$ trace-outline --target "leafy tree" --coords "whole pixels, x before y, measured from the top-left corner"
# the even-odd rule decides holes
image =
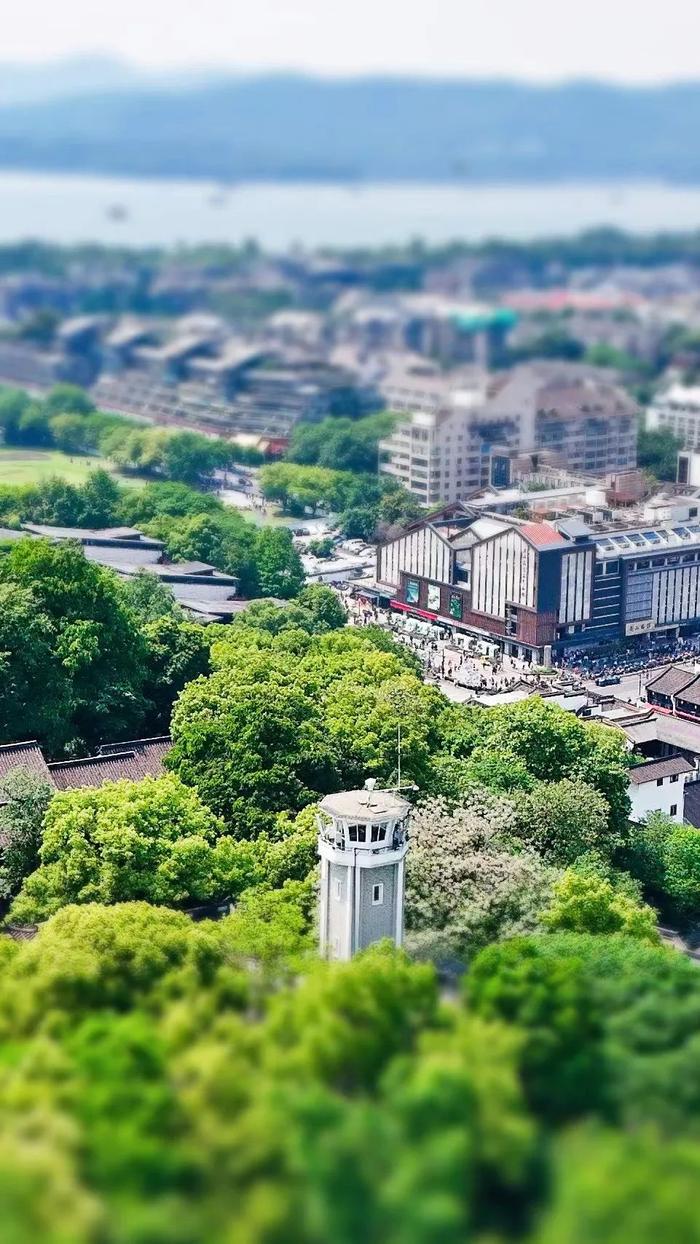
[[[348,616],[334,589],[321,584],[312,584],[303,588],[296,600],[284,605],[265,600],[252,602],[245,611],[238,616],[227,633],[228,637],[239,635],[241,631],[264,633],[274,636],[288,631],[303,632],[310,636],[323,634],[344,627]]]
[[[307,546],[307,551],[314,556],[323,559],[329,558],[333,555],[334,547],[333,540],[329,537],[310,540]]]
[[[195,483],[203,477],[211,475],[216,468],[228,465],[228,459],[232,456],[231,451],[225,449],[225,442],[206,437],[196,432],[183,431],[170,436],[165,443],[164,464],[166,472],[171,478],[188,483]]]
[[[600,1244],[601,1240],[608,1244],[656,1244],[663,1240],[687,1244],[699,1244],[700,1230],[694,1193],[700,1171],[700,1145],[689,1139],[661,1137],[649,1131],[622,1134],[589,1125],[558,1141],[551,1202],[533,1236],[533,1244]]]
[[[478,1014],[512,1020],[528,1038],[522,1054],[527,1061],[531,1042],[536,1053],[541,1047],[540,1014],[550,1003],[531,986],[525,964],[543,959],[552,964],[563,961],[578,978],[587,1001],[583,1007],[591,1022],[599,1025],[601,1069],[582,1088],[583,1114],[599,1109],[607,1120],[635,1126],[652,1121],[668,1132],[689,1125],[700,1103],[700,1079],[695,1066],[700,1030],[700,983],[695,964],[677,952],[649,945],[635,937],[552,933],[487,948],[474,964],[466,989]],[[546,1057],[538,1063],[543,1083],[546,1076]],[[561,1004],[567,1015],[565,994]]]
[[[624,839],[627,832],[629,809],[627,769],[630,763],[622,736],[604,726],[582,722],[572,714],[535,696],[520,703],[484,710],[456,707],[444,715],[439,725],[444,751],[463,759],[487,760],[491,752],[507,757],[505,768],[514,760],[520,761],[534,779],[546,782],[558,782],[564,779],[579,780],[598,791],[605,799],[608,806],[608,824],[612,843]]]
[[[551,864],[566,866],[589,851],[596,851],[610,857],[620,840],[611,834],[608,827],[608,805],[600,793],[580,780],[563,779],[558,782],[538,782],[518,799],[516,834],[523,843],[536,851]]]
[[[324,629],[333,630],[343,627],[347,621],[347,613],[337,593],[333,589],[321,584],[311,584],[302,588],[297,598],[297,604],[311,613],[315,621],[318,630]]]
[[[49,426],[51,438],[57,449],[70,454],[83,452],[85,445],[85,421],[81,415],[65,413],[53,416],[49,422]]]
[[[0,898],[7,900],[18,892],[25,878],[36,869],[39,863],[39,851],[45,814],[55,790],[49,781],[21,767],[9,771],[0,781],[0,890]]]
[[[166,517],[193,517],[199,514],[214,513],[222,516],[225,512],[222,502],[212,493],[203,493],[182,483],[170,482],[150,482],[140,488],[124,489],[120,499],[121,520],[129,525],[140,526],[155,518]]]
[[[256,553],[258,529],[234,510],[221,513],[213,511],[184,516],[176,520],[163,514],[153,519],[144,526],[148,534],[164,541],[167,554],[174,560],[202,560],[240,578],[241,596],[259,596],[260,591]]]
[[[28,394],[21,390],[2,387],[0,391],[0,431],[6,444],[12,445],[17,443],[20,420],[25,412],[31,404],[31,400]]]
[[[343,535],[349,539],[359,538],[369,542],[374,536],[377,528],[378,514],[376,507],[366,506],[355,506],[347,509],[340,514],[338,524]]]
[[[697,919],[700,914],[700,831],[690,826],[676,826],[663,843],[663,892],[670,900],[675,911],[685,919]]]
[[[237,669],[222,669],[208,678],[187,684],[175,707],[172,720],[173,748],[165,763],[186,782],[196,787],[204,801],[242,836],[250,836],[272,826],[275,813],[284,810],[296,811],[313,800],[316,794],[339,788],[338,761],[312,697],[280,675],[241,684]],[[256,678],[258,668],[250,666],[249,675]]]
[[[52,476],[43,481],[35,487],[34,491],[23,517],[30,517],[32,521],[51,525],[72,526],[78,525],[83,519],[83,507],[80,489],[58,476]]]
[[[643,824],[631,826],[629,846],[625,858],[634,876],[640,880],[655,903],[659,904],[669,917],[682,922],[695,921],[700,913],[700,832],[693,827],[678,824],[661,813],[652,813]]]
[[[516,1026],[525,1036],[521,1054],[523,1078],[527,1097],[537,1111],[556,1121],[573,1117],[600,1104],[605,1067],[601,1047],[601,1015],[594,991],[575,955],[546,956],[541,954],[536,939],[517,938],[512,941],[486,948],[477,956],[464,983],[464,994],[468,1005],[476,1014],[489,1021],[500,1020]]]
[[[157,604],[151,597],[149,611],[142,627],[142,635],[145,642],[145,663],[142,693],[149,705],[147,720],[152,731],[166,733],[169,728],[172,706],[180,693],[189,682],[210,672],[209,641],[204,628],[181,618],[177,609],[156,613]]]
[[[445,959],[465,960],[490,941],[537,929],[544,909],[550,904],[554,875],[534,854],[513,854],[507,846],[515,821],[513,804],[487,791],[473,790],[467,806],[452,810],[440,801],[430,801],[418,807],[412,818],[411,848],[407,858],[406,883],[406,910],[407,944],[417,953]]]
[[[506,751],[480,747],[466,760],[447,754],[440,754],[435,757],[430,785],[431,792],[457,804],[469,799],[474,788],[486,788],[504,794],[528,791],[536,784],[522,759]]]
[[[379,502],[378,509],[378,518],[380,522],[389,525],[405,525],[419,518],[422,512],[422,508],[416,498],[404,488],[393,483],[384,493]]]
[[[57,794],[47,812],[40,855],[42,865],[26,880],[10,914],[19,922],[43,919],[69,903],[112,903],[143,899],[157,903],[180,903],[212,897],[212,846],[222,828],[194,791],[183,786],[174,776],[131,782],[108,783],[98,788],[78,788]]]
[[[400,729],[401,779],[414,782],[424,790],[429,784],[432,752],[435,742],[435,720],[442,708],[439,691],[425,685],[412,674],[402,672],[375,683],[358,681],[355,672],[350,671],[329,685],[324,697],[324,724],[341,760],[344,784],[353,787],[361,786],[369,775],[384,781],[398,780],[399,746]]]
[[[381,413],[354,420],[335,417],[328,418],[317,424],[298,424],[293,432],[287,456],[289,461],[304,465],[316,465],[336,470],[369,473],[376,471],[378,461],[379,441],[390,433],[394,420],[391,414]]]
[[[677,454],[683,447],[683,440],[667,428],[661,428],[648,430],[641,424],[638,435],[637,458],[639,466],[653,473],[657,479],[665,481],[675,481],[677,476]]]
[[[370,948],[351,963],[329,965],[311,974],[299,988],[272,1001],[268,1023],[270,1032],[285,1058],[287,1076],[316,1079],[341,1091],[373,1090],[393,1054],[410,1050],[424,1026],[437,1018],[437,996],[435,976],[431,967],[411,963],[385,944]],[[320,1013],[327,1017],[327,1026],[320,1028],[312,1018]]]
[[[25,725],[18,731],[8,720],[9,738],[23,737],[32,721],[34,733],[54,751],[83,747],[106,737],[127,733],[139,721],[143,708],[140,690],[143,673],[144,646],[134,618],[125,601],[121,586],[114,575],[86,559],[80,548],[69,543],[54,545],[42,540],[18,541],[0,564],[0,587],[10,604],[10,617],[0,625],[15,631],[2,645],[10,679],[15,680],[18,697],[8,710],[13,718]],[[18,628],[19,616],[27,617],[26,632]]]
[[[26,943],[5,964],[4,1010],[0,1022],[3,1037],[41,1031],[42,1027],[70,1029],[93,1010],[121,1012],[146,1002],[151,1013],[162,1013],[180,989],[182,995],[207,985],[226,954],[227,925],[194,924],[184,913],[142,902],[123,902],[110,907],[95,902],[65,907],[41,926],[37,939]],[[245,981],[230,980],[229,1004],[237,987],[236,1005],[246,998]],[[69,793],[83,796],[100,794],[94,790]]]
[[[0,698],[0,737],[6,741],[14,741],[28,737],[47,737],[56,735],[68,706],[68,691],[66,679],[61,677],[61,671],[53,668],[55,660],[55,631],[42,612],[31,588],[0,581],[0,674],[3,692]],[[47,671],[52,671],[52,677],[47,680]]]
[[[143,568],[124,583],[124,597],[129,606],[138,616],[142,623],[151,622],[158,618],[167,617],[179,619],[183,616],[181,610],[168,586],[154,574]]]
[[[39,403],[33,403],[26,408],[20,417],[16,433],[17,443],[24,445],[45,448],[53,444],[53,437],[50,422],[50,416],[46,408]]]
[[[91,413],[96,409],[94,403],[85,390],[77,386],[65,382],[54,386],[44,400],[44,407],[48,415],[68,413],[85,416]]]
[[[98,528],[112,525],[118,516],[121,497],[119,485],[106,470],[96,469],[90,473],[79,490],[80,494],[81,515],[80,522],[84,526]]]
[[[287,599],[297,596],[304,582],[304,572],[299,555],[293,545],[291,533],[288,529],[280,527],[263,527],[255,538],[254,555],[258,580],[261,594]]]
[[[654,911],[650,907],[637,903],[625,894],[617,891],[609,880],[570,869],[555,885],[552,906],[543,914],[543,925],[554,931],[568,931],[582,933],[622,933],[652,944],[659,942]]]

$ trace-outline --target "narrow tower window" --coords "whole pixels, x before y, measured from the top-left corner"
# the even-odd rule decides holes
[[[383,904],[384,898],[384,883],[374,883],[372,890],[372,905],[379,905]]]

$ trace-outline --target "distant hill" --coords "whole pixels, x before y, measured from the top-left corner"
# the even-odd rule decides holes
[[[151,176],[203,177],[217,179],[471,180],[475,182],[567,180],[654,179],[700,184],[700,82],[653,88],[627,88],[591,82],[539,87],[515,83],[376,78],[331,81],[283,75],[210,80],[126,80],[113,65],[110,90],[81,90],[67,97],[65,82],[52,100],[0,105],[0,167]]]
[[[0,63],[0,104],[7,105],[48,101],[63,96],[77,96],[107,90],[128,90],[138,85],[147,85],[145,78],[126,63],[111,58],[110,57],[78,57],[44,63],[26,64]]]

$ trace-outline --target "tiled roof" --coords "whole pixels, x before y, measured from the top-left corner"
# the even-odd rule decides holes
[[[133,752],[142,769],[140,776],[160,776],[164,773],[163,762],[164,758],[172,747],[172,742],[169,736],[160,736],[147,739],[130,740],[125,742],[104,744],[98,749],[100,756],[104,757],[127,752]]]
[[[172,746],[168,737],[103,745],[100,755],[56,763],[49,766],[52,779],[59,790],[71,789],[90,786],[97,787],[107,782],[123,780],[138,781],[147,776],[160,777],[164,772],[162,760]]]
[[[629,771],[629,779],[632,784],[637,785],[645,784],[663,778],[684,773],[694,772],[694,766],[683,757],[678,755],[655,759],[633,766]]]
[[[134,752],[128,751],[105,757],[90,757],[55,763],[50,766],[51,776],[57,788],[63,790],[87,787],[98,787],[105,783],[126,779],[134,781],[139,779],[142,775]]]
[[[51,781],[50,774],[45,758],[37,741],[32,740],[22,742],[0,745],[0,778],[4,777],[10,771],[17,768],[24,768],[37,775]]]
[[[647,691],[666,696],[674,696],[681,690],[689,685],[696,678],[696,671],[679,665],[671,665],[662,670],[659,674],[648,680],[646,687]]]
[[[566,544],[564,537],[552,526],[547,523],[533,523],[523,523],[518,529],[521,535],[537,548],[545,549],[551,547],[561,546]]]
[[[26,941],[33,940],[36,936],[38,932],[38,925],[34,924],[24,925],[18,925],[12,924],[4,926],[3,933],[15,941]]]
[[[689,683],[681,688],[677,694],[677,701],[680,703],[687,703],[695,705],[700,704],[700,675],[696,675]]]

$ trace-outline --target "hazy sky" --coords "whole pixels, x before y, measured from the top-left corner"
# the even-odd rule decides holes
[[[379,71],[450,75],[512,76],[546,80],[577,76],[595,76],[627,81],[653,81],[700,77],[700,2],[693,0],[589,0],[576,6],[569,0],[7,0],[3,6],[0,60],[41,60],[79,53],[108,53],[154,67],[214,65],[246,69],[279,67],[348,74]]]

